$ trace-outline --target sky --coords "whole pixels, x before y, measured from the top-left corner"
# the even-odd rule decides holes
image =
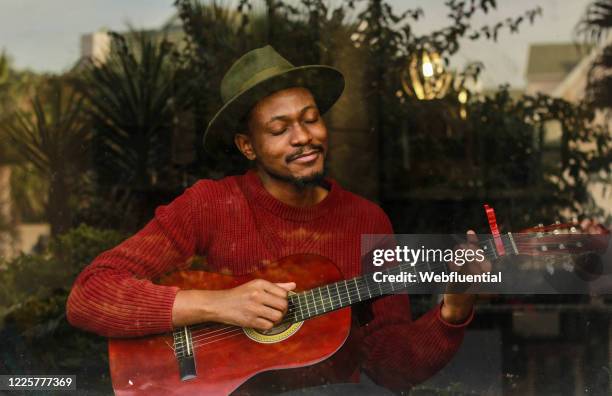
[[[81,35],[105,28],[113,30],[124,30],[128,23],[138,28],[156,28],[163,24],[174,14],[173,0],[0,0],[0,49],[4,49],[12,58],[16,68],[26,68],[40,72],[61,72],[69,68],[79,57]],[[512,35],[504,30],[497,43],[481,40],[474,42],[464,41],[457,55],[453,57],[451,67],[460,69],[466,62],[479,60],[485,64],[485,70],[481,76],[483,87],[493,87],[507,82],[513,87],[522,88],[525,84],[524,77],[529,43],[569,42],[574,39],[573,29],[590,0],[497,0],[498,8],[487,15],[479,15],[472,20],[473,26],[492,24],[509,16],[515,16],[539,5],[544,12],[535,25],[523,24],[518,34]],[[448,23],[443,0],[389,0],[395,10],[399,11],[420,6],[425,13],[425,18],[413,26],[416,33],[424,33]],[[230,4],[236,3],[225,0]]]

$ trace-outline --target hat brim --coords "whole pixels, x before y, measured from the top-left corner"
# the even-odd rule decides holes
[[[217,155],[219,150],[227,150],[234,146],[234,136],[241,120],[259,100],[277,91],[294,87],[303,87],[309,89],[313,96],[321,114],[325,114],[339,98],[344,90],[345,82],[344,77],[340,71],[332,67],[320,65],[310,65],[292,68],[263,80],[236,95],[226,102],[210,121],[203,137],[204,148],[211,154],[215,150]]]

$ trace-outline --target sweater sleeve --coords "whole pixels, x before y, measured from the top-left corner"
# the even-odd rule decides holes
[[[196,251],[197,237],[192,208],[194,191],[193,186],[168,205],[158,207],[152,220],[141,230],[114,248],[104,252],[82,271],[75,281],[67,302],[67,319],[74,326],[108,337],[133,337],[164,332],[172,330],[172,310],[175,297],[179,289],[175,287],[156,285],[150,281],[170,271],[187,267]]]
[[[445,322],[440,315],[441,305],[435,307],[415,321],[411,321],[409,299],[407,295],[392,295],[380,299],[373,303],[374,320],[365,326],[364,350],[366,357],[363,368],[374,381],[388,388],[398,390],[407,389],[430,378],[450,361],[462,343],[466,326],[471,322],[474,313],[462,324],[456,325]]]
[[[396,294],[377,299],[372,304],[373,319],[364,328],[364,348],[365,360],[362,369],[376,382],[390,389],[405,390],[428,379],[440,370],[451,360],[462,343],[466,327],[473,319],[473,312],[465,322],[457,325],[448,323],[441,318],[441,304],[436,306],[416,320],[412,320],[409,296],[405,294]],[[380,233],[393,234],[393,229],[385,213]]]

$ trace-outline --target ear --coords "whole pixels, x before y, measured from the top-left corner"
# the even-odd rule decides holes
[[[234,136],[234,142],[239,151],[249,160],[256,160],[256,155],[253,149],[252,143],[250,138],[247,134],[241,133],[236,133]]]

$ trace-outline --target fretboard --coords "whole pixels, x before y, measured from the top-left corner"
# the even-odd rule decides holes
[[[410,288],[410,283],[402,282],[375,282],[371,273],[349,279],[343,280],[298,293],[289,296],[288,314],[285,321],[290,322],[298,322],[377,297],[402,291]],[[431,263],[426,262],[413,264],[404,263],[390,268],[381,268],[382,275],[399,275],[406,272],[413,273],[418,277],[418,272],[426,271],[435,272],[447,269],[445,263]],[[479,243],[486,258],[491,260],[498,258],[492,239]],[[512,243],[505,240],[504,245]]]

